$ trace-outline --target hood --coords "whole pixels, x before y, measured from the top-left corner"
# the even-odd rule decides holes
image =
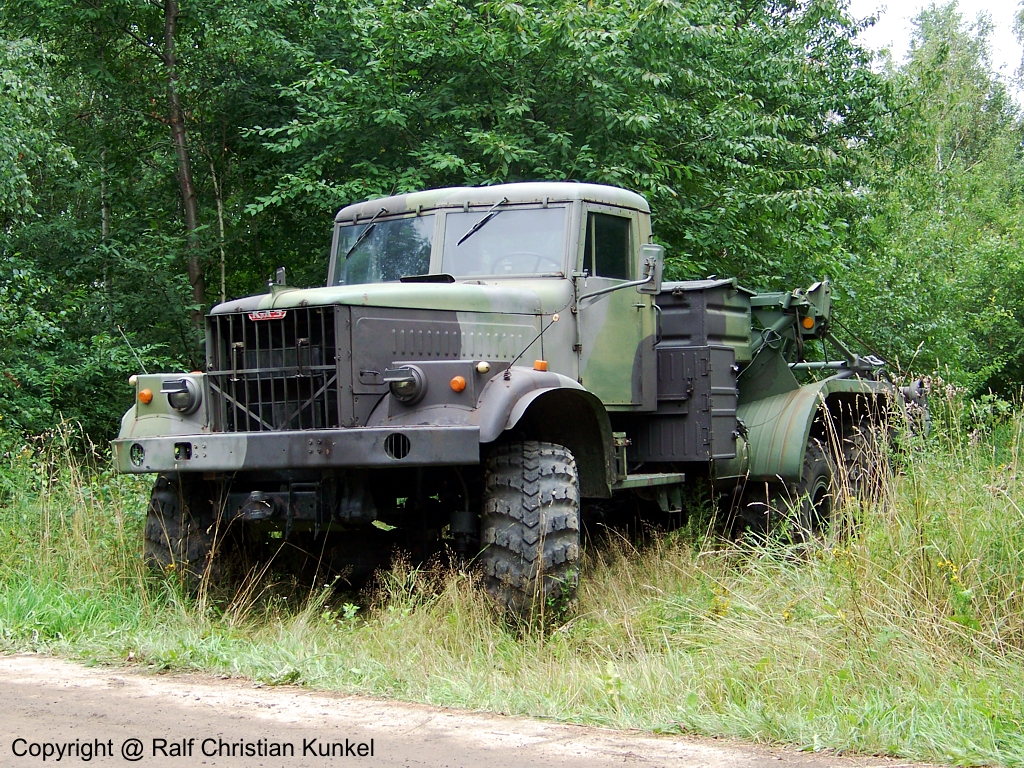
[[[224,314],[265,309],[311,306],[340,305],[394,307],[473,312],[491,312],[534,315],[542,312],[542,294],[562,295],[565,289],[564,280],[531,280],[528,285],[520,281],[509,281],[496,284],[386,283],[334,286],[307,289],[291,288],[277,288],[271,293],[247,297],[219,304],[211,310],[211,314]]]
[[[358,286],[330,286],[326,288],[279,288],[270,293],[225,302],[214,307],[210,314],[223,314],[259,309],[284,309],[302,306],[325,306],[329,304],[345,304],[357,306],[382,306],[424,309],[443,309],[467,312],[506,312],[514,314],[538,314],[542,304],[540,293],[520,285],[493,285],[390,283],[372,283]]]

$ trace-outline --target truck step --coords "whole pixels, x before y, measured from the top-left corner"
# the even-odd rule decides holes
[[[624,478],[618,480],[612,485],[613,490],[681,484],[685,481],[685,474],[681,473],[639,473],[628,475]]]

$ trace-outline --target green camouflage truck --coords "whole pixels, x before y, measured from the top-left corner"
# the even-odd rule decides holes
[[[625,495],[642,499],[656,512],[682,514],[686,484],[701,481],[729,494],[740,524],[765,530],[780,513],[805,532],[827,524],[840,475],[854,482],[865,473],[863,426],[884,412],[895,389],[877,376],[882,361],[850,352],[829,332],[830,288],[826,280],[803,290],[757,294],[726,278],[662,283],[663,248],[652,243],[650,212],[644,197],[622,189],[594,184],[541,182],[425,191],[349,205],[336,215],[326,287],[299,289],[286,286],[282,269],[267,293],[219,304],[206,319],[206,371],[134,375],[136,397],[112,446],[119,471],[157,474],[144,538],[148,560],[193,579],[220,572],[219,552],[231,545],[273,551],[284,547],[356,575],[372,572],[401,549],[420,559],[445,548],[481,564],[489,592],[515,612],[527,612],[540,600],[571,599],[579,577],[581,508]],[[821,357],[822,339],[840,360]]]

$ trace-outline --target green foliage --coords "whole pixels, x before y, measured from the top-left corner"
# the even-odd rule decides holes
[[[125,401],[129,403],[132,393],[126,378],[138,368],[138,362],[122,339],[94,330],[98,323],[89,315],[98,308],[85,290],[63,291],[28,268],[21,268],[0,282],[0,402],[4,403],[1,426],[31,434],[40,434],[67,420],[81,424],[89,435],[109,434],[119,423]],[[149,366],[173,365],[154,345],[140,345],[136,351]]]
[[[867,55],[852,43],[856,28],[839,7],[828,3],[790,4],[668,3],[639,0],[585,5],[559,0],[535,3],[377,2],[347,1],[326,10],[313,28],[305,76],[284,91],[298,108],[295,120],[259,130],[287,168],[273,194],[261,197],[251,212],[305,200],[330,211],[352,200],[432,187],[529,179],[571,179],[626,186],[650,197],[661,237],[672,246],[670,269],[677,275],[702,276],[710,271],[734,274],[758,283],[811,278],[845,240],[842,218],[853,204],[863,156],[886,128],[887,86],[867,66]]]
[[[13,218],[33,214],[34,187],[40,177],[48,172],[67,172],[75,168],[67,148],[54,133],[50,113],[55,105],[55,97],[46,74],[46,65],[52,59],[41,46],[29,39],[6,39],[0,31],[0,226],[8,224]]]
[[[127,1],[101,4],[14,0],[0,7],[0,32],[20,40],[7,46],[17,67],[0,57],[2,80],[18,90],[19,100],[0,99],[0,118],[10,113],[10,130],[0,134],[0,159],[10,146],[30,148],[0,184],[15,184],[16,197],[0,189],[0,241],[0,313],[11,321],[0,331],[4,341],[22,340],[0,352],[0,408],[8,422],[33,433],[48,429],[60,415],[81,420],[97,441],[111,437],[127,404],[126,375],[139,369],[121,333],[130,338],[149,369],[190,369],[202,366],[201,333],[191,326],[189,314],[195,306],[186,268],[189,254],[197,250],[204,269],[217,275],[221,247],[225,253],[225,294],[242,295],[258,290],[279,263],[304,266],[322,256],[330,239],[321,221],[284,212],[252,218],[242,212],[267,169],[261,144],[241,138],[239,128],[255,118],[275,118],[287,105],[280,99],[276,82],[290,78],[279,32],[282,26],[301,36],[303,9],[251,3],[188,5],[178,26],[178,90],[182,93],[200,207],[200,226],[193,243],[182,228],[178,167],[168,132],[166,74],[162,58],[163,12],[159,4]],[[44,135],[52,139],[46,156],[37,138]],[[326,260],[321,257],[315,281],[322,281]],[[314,231],[320,232],[321,248],[310,248]],[[73,155],[76,167],[56,163]],[[221,294],[214,277],[210,293]],[[34,167],[31,187],[23,182]]]
[[[919,370],[948,367],[949,377],[977,392],[990,386],[1005,393],[1015,392],[1024,373],[1024,303],[1020,254],[1024,243],[1024,159],[1021,154],[1022,128],[1020,110],[992,69],[987,54],[989,27],[984,23],[968,28],[953,4],[926,9],[918,18],[914,42],[907,65],[897,69],[890,64],[889,76],[903,104],[892,144],[874,157],[867,216],[860,227],[862,241],[838,276],[843,295],[839,311],[883,356]]]
[[[1009,396],[1024,378],[1024,291],[1020,259],[1024,205],[1021,114],[988,60],[986,22],[969,27],[953,6],[934,6],[921,14],[909,61],[873,71],[844,4],[822,0],[803,3],[633,0],[602,3],[349,0],[330,4],[185,1],[176,29],[177,77],[199,210],[198,230],[186,234],[169,116],[163,4],[139,0],[87,1],[9,0],[0,10],[0,310],[9,321],[3,339],[29,339],[0,354],[0,407],[7,422],[28,431],[43,431],[58,414],[81,419],[98,440],[111,436],[125,402],[122,383],[133,362],[120,328],[154,367],[194,368],[202,365],[201,334],[189,318],[215,301],[260,291],[276,266],[287,265],[292,285],[323,283],[331,213],[354,200],[427,187],[531,179],[575,179],[621,185],[644,193],[653,205],[656,236],[669,247],[668,276],[736,275],[752,287],[793,287],[828,274],[838,285],[837,317],[863,344],[904,370],[943,368],[955,384]],[[205,300],[195,299],[186,268],[195,256],[207,282]]]

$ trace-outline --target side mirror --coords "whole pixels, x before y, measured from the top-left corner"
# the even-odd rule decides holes
[[[644,294],[658,294],[661,290],[665,248],[656,244],[643,244],[641,248],[641,257],[643,268],[643,276],[647,281],[637,287],[638,292]]]

